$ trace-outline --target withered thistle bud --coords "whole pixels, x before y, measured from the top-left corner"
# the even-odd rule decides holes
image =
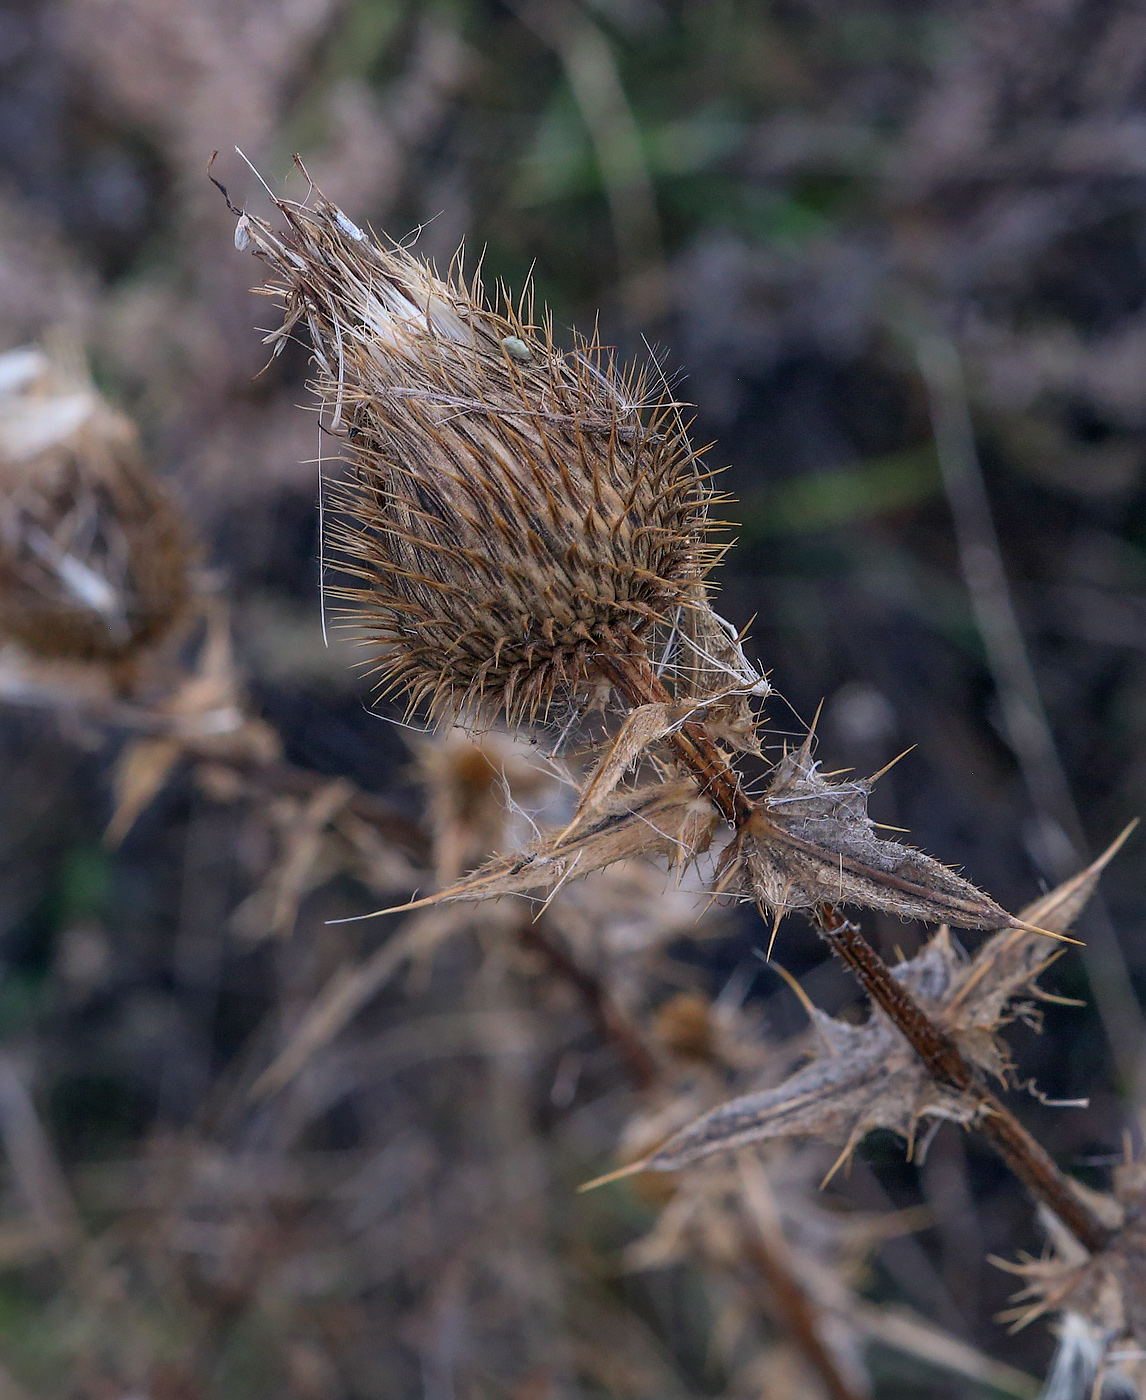
[[[0,354],[0,631],[40,657],[123,663],[163,635],[180,615],[187,597],[187,552],[183,532],[166,493],[145,466],[135,426],[103,399],[78,366],[31,348]]]
[[[557,350],[548,317],[536,324],[528,303],[492,305],[476,276],[467,283],[457,261],[445,280],[399,245],[383,246],[320,196],[303,205],[275,200],[287,224],[282,234],[243,214],[235,240],[270,262],[277,279],[264,290],[285,300],[284,325],[267,339],[278,350],[297,325],[307,325],[318,370],[315,386],[331,430],[343,438],[352,476],[338,493],[330,541],[357,584],[341,591],[347,615],[380,644],[380,690],[426,706],[433,717],[503,711],[512,719],[537,719],[593,683],[600,656],[642,652],[661,631],[693,639],[696,657],[711,656],[713,634],[728,651],[730,638],[713,623],[702,581],[720,552],[711,542],[709,480],[689,442],[679,403],[638,372],[622,372],[600,342],[579,339],[568,353]]]

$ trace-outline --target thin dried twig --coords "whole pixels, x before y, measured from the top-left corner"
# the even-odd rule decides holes
[[[550,935],[545,919],[541,917],[522,924],[518,937],[523,945],[541,954],[550,969],[579,993],[591,1020],[602,1040],[614,1046],[627,1069],[635,1087],[640,1090],[649,1089],[659,1076],[659,1066],[641,1034],[618,1007],[605,982],[580,966],[556,938]]]
[[[798,1281],[791,1253],[784,1237],[767,1177],[757,1157],[742,1150],[738,1155],[739,1176],[747,1230],[744,1245],[745,1255],[764,1280],[776,1309],[784,1321],[788,1335],[820,1377],[831,1400],[861,1400],[861,1393],[843,1373],[824,1339],[816,1310]]]

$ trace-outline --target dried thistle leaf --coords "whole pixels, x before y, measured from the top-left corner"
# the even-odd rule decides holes
[[[113,849],[119,846],[138,818],[151,803],[165,785],[184,753],[184,745],[177,738],[149,736],[133,740],[126,744],[116,761],[112,776],[114,803],[113,815],[104,834],[104,844]]]
[[[860,1026],[840,1021],[813,1007],[809,1009],[818,1046],[816,1058],[777,1087],[731,1100],[706,1114],[676,1134],[631,1170],[672,1171],[715,1152],[771,1139],[809,1136],[844,1143],[849,1152],[871,1130],[884,1127],[913,1142],[920,1119],[927,1116],[970,1123],[979,1107],[975,1100],[932,1082],[908,1042],[881,1011],[874,1009],[868,1021]],[[919,956],[892,971],[927,1008],[935,1004],[949,986],[957,958],[949,940],[936,938]]]
[[[253,942],[272,936],[284,938],[293,933],[302,899],[330,877],[332,872],[322,860],[325,833],[344,808],[353,790],[345,779],[334,779],[318,788],[307,800],[291,802],[284,813],[281,823],[279,856],[259,887],[241,903],[231,916],[230,925],[234,934]]]
[[[813,1061],[775,1088],[733,1099],[698,1118],[628,1170],[673,1170],[717,1151],[775,1138],[817,1136],[853,1147],[871,1130],[885,1127],[913,1143],[921,1118],[931,1117],[971,1123],[981,1107],[978,1099],[936,1084],[904,1037],[877,1007],[862,1026],[837,1020],[807,1004],[819,1050]],[[963,961],[944,926],[915,957],[892,969],[892,975],[904,985],[938,1025],[951,1034],[967,1058],[1003,1079],[1009,1071],[1009,1057],[995,1034],[1008,1001],[1026,991],[1053,954],[1042,934],[1009,928],[987,941],[973,960]],[[1065,933],[1091,896],[1102,871],[1133,829],[1129,827],[1097,861],[1024,910],[1024,917],[1053,932]]]
[[[206,607],[206,632],[194,669],[155,711],[169,732],[137,739],[126,744],[116,763],[113,775],[114,811],[104,836],[104,843],[113,848],[120,844],[136,821],[163,788],[181,759],[191,753],[200,759],[212,755],[225,762],[230,753],[251,757],[268,764],[280,755],[278,735],[268,724],[244,713],[240,684],[231,643],[230,624],[226,609],[215,600]]]
[[[637,763],[649,746],[665,736],[673,725],[672,706],[656,703],[638,706],[627,715],[619,731],[602,757],[580,797],[576,813],[565,834],[569,835],[601,811],[631,767]]]
[[[712,737],[738,751],[761,753],[759,723],[753,701],[771,694],[770,684],[745,657],[742,634],[710,607],[702,595],[695,607],[678,611],[673,636],[679,639],[672,675],[676,697],[703,705],[703,718]]]
[[[594,822],[543,841],[519,855],[495,859],[447,889],[394,910],[421,908],[458,900],[478,901],[516,894],[552,891],[573,875],[581,876],[627,859],[667,854],[679,865],[685,865],[708,848],[720,816],[689,779],[672,781],[618,794]]]
[[[778,764],[756,818],[745,827],[736,854],[754,896],[765,911],[777,916],[794,910],[813,908],[825,902],[876,908],[902,916],[968,928],[998,928],[1014,922],[1002,908],[958,874],[922,852],[878,836],[866,809],[871,780],[827,780],[811,757],[811,735],[800,749],[790,752]]]
[[[1113,1194],[1105,1195],[1084,1190],[1089,1204],[1116,1231],[1104,1250],[1091,1256],[1049,1215],[1043,1217],[1054,1245],[1051,1255],[1012,1263],[996,1259],[995,1263],[1024,1280],[1025,1286],[1014,1300],[1014,1306],[999,1316],[1017,1330],[1047,1312],[1060,1313],[1068,1323],[1065,1343],[1085,1352],[1093,1378],[1108,1377],[1113,1394],[1140,1395],[1146,1380],[1146,1162],[1128,1161],[1115,1170]],[[1070,1371],[1060,1350],[1055,1369]],[[1090,1393],[1099,1394],[1097,1378]]]
[[[329,428],[344,437],[354,480],[342,490],[330,542],[360,584],[344,592],[349,614],[380,644],[379,689],[426,705],[435,716],[502,709],[513,718],[543,716],[553,702],[571,699],[596,675],[595,655],[638,648],[670,625],[676,611],[708,608],[702,580],[721,552],[711,543],[710,486],[689,442],[680,405],[638,373],[622,371],[599,341],[579,340],[570,354],[556,349],[547,317],[535,324],[529,304],[493,306],[476,277],[467,284],[456,262],[445,280],[400,245],[382,246],[319,195],[306,205],[275,201],[288,226],[281,236],[249,214],[242,217],[243,236],[272,267],[278,279],[267,291],[285,302],[284,324],[268,338],[277,352],[299,322],[307,324],[318,371],[315,388],[329,414]]]
[[[1020,928],[1003,929],[985,943],[961,971],[946,1006],[952,1025],[960,1030],[974,1028],[990,1034],[1003,1021],[1007,1004],[1024,992],[1042,995],[1035,985],[1039,975],[1062,951],[1039,934]],[[1132,821],[1097,859],[1083,870],[1026,907],[1019,916],[1022,921],[1056,934],[1067,933],[1093,894],[1101,874],[1138,824]]]

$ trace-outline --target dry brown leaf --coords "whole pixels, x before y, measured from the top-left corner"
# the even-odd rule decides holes
[[[1034,984],[1038,976],[1062,951],[1039,934],[1018,927],[1000,931],[987,941],[959,974],[946,1005],[954,1026],[990,1030],[999,1024],[1007,1004],[1025,991],[1041,996]],[[1097,859],[1077,874],[1021,910],[1021,921],[1060,935],[1068,931],[1092,895],[1101,874],[1137,826],[1137,821],[1130,823]]]
[[[308,1007],[284,1048],[253,1084],[250,1093],[256,1099],[269,1096],[288,1084],[310,1058],[337,1035],[405,963],[420,955],[424,956],[458,927],[447,911],[437,910],[412,920],[361,964],[346,964],[339,968]]]
[[[682,611],[680,622],[680,642],[674,689],[677,696],[703,706],[706,727],[712,737],[736,750],[761,754],[760,725],[753,702],[772,693],[769,683],[746,658],[742,644],[742,635],[707,604]]]
[[[720,816],[691,780],[676,780],[618,794],[591,825],[544,840],[531,849],[512,857],[498,857],[446,890],[385,912],[427,907],[457,900],[485,900],[510,895],[556,890],[564,881],[634,857],[666,854],[682,866],[707,850]]]
[[[127,742],[117,759],[112,776],[114,804],[113,814],[104,835],[104,844],[113,849],[119,846],[138,818],[165,785],[184,752],[182,741],[168,737],[144,737]]]
[[[262,884],[242,902],[231,918],[232,931],[254,942],[270,936],[287,937],[293,931],[301,901],[309,891],[330,876],[320,865],[324,833],[344,808],[354,789],[346,780],[336,779],[319,787],[306,801],[294,804],[283,829],[281,854]]]
[[[827,780],[811,757],[811,734],[800,749],[788,753],[778,764],[757,816],[744,828],[735,855],[761,908],[773,916],[830,902],[882,909],[898,915],[967,928],[998,928],[1015,922],[1000,906],[956,873],[920,851],[877,836],[866,807],[873,780]]]
[[[707,1113],[676,1134],[632,1170],[672,1171],[715,1152],[770,1139],[812,1136],[855,1146],[869,1131],[884,1127],[912,1141],[921,1118],[927,1116],[969,1123],[978,1109],[977,1102],[931,1081],[914,1051],[887,1017],[876,1008],[864,1025],[849,1024],[811,1007],[813,1028],[819,1046],[816,1058],[777,1087],[734,1099]],[[920,955],[892,971],[926,1007],[949,986],[956,956],[949,940],[937,936]]]
[[[220,600],[208,599],[203,603],[207,626],[194,670],[158,708],[154,717],[167,732],[130,741],[121,752],[113,773],[114,812],[104,836],[105,843],[114,848],[121,843],[144,810],[154,800],[183,756],[217,758],[225,763],[229,753],[268,764],[279,756],[279,740],[270,726],[243,713],[241,689],[233,655],[227,610]]]
[[[672,706],[658,703],[639,706],[629,713],[581,795],[574,818],[563,835],[569,836],[599,813],[626,774],[651,744],[662,738],[673,727]]]

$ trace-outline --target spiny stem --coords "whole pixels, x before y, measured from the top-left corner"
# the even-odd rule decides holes
[[[979,1102],[975,1124],[1033,1196],[1052,1210],[1082,1245],[1093,1253],[1101,1252],[1114,1234],[1081,1199],[1044,1149],[987,1088],[951,1038],[933,1022],[858,931],[835,906],[823,904],[816,911],[817,926],[831,948],[915,1049],[932,1079]]]
[[[912,997],[854,925],[848,922],[834,905],[823,904],[816,911],[817,926],[830,947],[909,1042],[935,1081],[977,1100],[979,1109],[975,1124],[1034,1198],[1047,1206],[1089,1251],[1101,1252],[1114,1234],[1083,1202],[1047,1153],[988,1089],[953,1041]],[[687,721],[667,737],[683,763],[698,776],[703,790],[729,823],[739,829],[755,816],[757,805],[744,793],[739,776],[700,723]],[[669,694],[643,655],[629,654],[601,657],[601,671],[631,706],[672,702]]]

